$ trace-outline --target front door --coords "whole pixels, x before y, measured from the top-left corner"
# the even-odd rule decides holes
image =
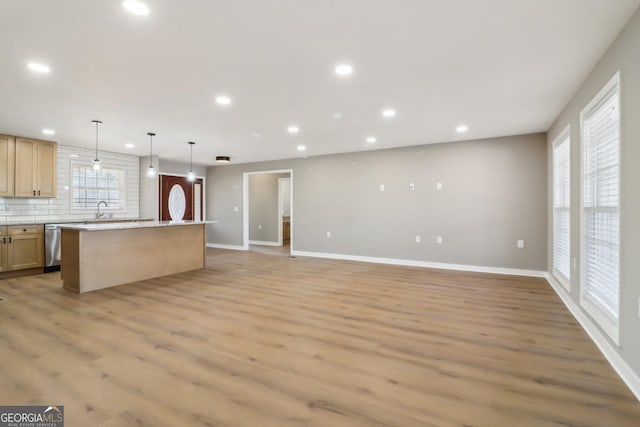
[[[188,181],[186,177],[167,175],[160,175],[160,221],[167,221],[194,220],[202,220],[202,196],[203,190],[202,179],[197,179],[193,182]]]

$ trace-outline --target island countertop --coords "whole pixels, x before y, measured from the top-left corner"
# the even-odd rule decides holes
[[[217,223],[219,221],[192,221],[186,220],[184,221],[151,221],[129,222],[109,222],[101,223],[79,224],[60,224],[59,228],[63,230],[92,231],[117,230],[122,229],[147,228],[166,227],[192,225],[197,225]]]

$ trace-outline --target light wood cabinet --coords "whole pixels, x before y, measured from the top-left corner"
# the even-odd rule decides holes
[[[23,138],[15,138],[15,197],[36,197],[51,198],[56,196],[57,188],[57,146],[54,142],[35,140]]]
[[[0,272],[3,272],[7,271],[7,254],[8,250],[7,241],[7,227],[0,226]]]
[[[14,196],[14,178],[15,156],[15,137],[4,135],[0,135],[0,197],[9,197]]]
[[[35,226],[10,226],[0,227],[0,272],[11,271],[43,267],[44,265],[44,230],[42,225]]]

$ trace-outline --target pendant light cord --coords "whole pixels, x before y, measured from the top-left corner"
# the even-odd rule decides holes
[[[99,129],[98,131],[99,126],[99,122],[97,120],[96,123],[96,154],[95,158],[97,161],[98,157],[98,145]]]
[[[100,124],[102,124],[102,121],[98,120],[94,120],[91,122],[95,123],[96,127],[96,152],[95,161],[98,161],[98,147],[99,135],[99,131],[98,129]]]

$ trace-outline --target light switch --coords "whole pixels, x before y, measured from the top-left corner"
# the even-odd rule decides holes
[[[443,183],[441,182],[437,182],[436,185],[436,189],[439,191],[443,189]]]
[[[421,243],[421,237],[420,235],[416,235],[415,238],[415,242],[417,243]]]
[[[436,240],[437,244],[441,244],[443,243],[443,239],[442,236],[437,236]]]
[[[329,231],[326,232],[326,237],[329,238],[331,238],[331,232]]]
[[[260,225],[262,224],[258,225],[258,229],[261,230],[262,229],[262,225]]]
[[[384,184],[380,184],[380,188],[379,186],[381,192],[384,191],[385,191],[385,186]]]
[[[233,207],[234,212],[238,212],[239,210],[238,206],[234,206],[234,209]]]
[[[517,248],[524,248],[524,240],[517,240]]]

